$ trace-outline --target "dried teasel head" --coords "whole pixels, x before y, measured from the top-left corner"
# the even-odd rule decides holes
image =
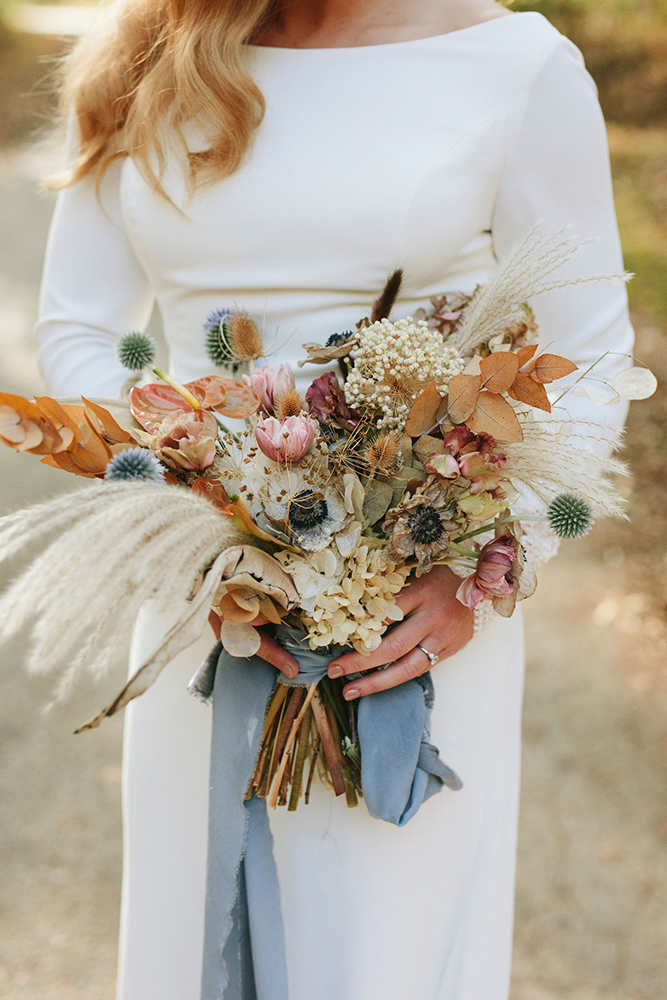
[[[306,402],[296,389],[291,388],[283,392],[274,403],[274,412],[277,419],[281,421],[291,416],[297,416],[303,412],[308,412],[308,408]]]
[[[234,314],[226,325],[226,331],[235,360],[240,362],[255,360],[261,357],[264,349],[263,340],[263,335],[252,318],[246,312]]]
[[[400,465],[399,436],[396,432],[385,432],[380,434],[368,444],[364,457],[367,464],[374,472],[385,475],[391,475]]]

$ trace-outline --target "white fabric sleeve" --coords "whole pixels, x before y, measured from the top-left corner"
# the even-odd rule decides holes
[[[88,177],[61,192],[58,197],[49,235],[40,298],[39,317],[35,330],[39,351],[39,364],[49,392],[57,396],[86,395],[118,397],[128,374],[116,358],[117,341],[125,332],[144,329],[150,317],[154,299],[153,292],[129,242],[122,220],[119,186],[123,161],[115,161],[104,174],[98,199],[93,179]]]
[[[579,50],[565,38],[560,38],[543,61],[523,107],[517,108],[495,207],[492,232],[497,257],[503,261],[535,225],[549,235],[566,228],[577,241],[588,241],[559,273],[575,276],[622,273],[623,261],[615,215],[606,132],[594,82],[586,70]],[[628,314],[626,286],[622,281],[567,286],[537,297],[533,303],[541,347],[568,357],[583,370],[608,351],[613,352],[591,374],[610,382],[617,371],[632,364],[624,355],[631,355],[634,337]],[[576,426],[576,420],[591,420],[621,428],[628,408],[623,402],[600,407],[569,392],[562,402]],[[535,564],[543,563],[557,551],[558,541],[545,523],[526,524],[524,542],[529,560]],[[537,497],[528,493],[519,501],[523,513],[539,513],[544,509]]]

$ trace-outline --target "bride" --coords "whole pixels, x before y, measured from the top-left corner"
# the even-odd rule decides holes
[[[63,105],[74,126],[76,152],[60,193],[49,242],[37,334],[42,370],[53,395],[118,396],[126,376],[115,355],[118,338],[130,329],[143,329],[157,300],[176,378],[184,382],[210,372],[202,324],[213,310],[238,306],[265,323],[270,365],[292,362],[300,389],[312,378],[296,367],[302,344],[348,329],[366,312],[393,268],[406,272],[395,316],[409,316],[439,292],[473,290],[536,224],[551,232],[568,227],[586,243],[570,267],[583,275],[621,270],[604,127],[594,88],[577,49],[537,13],[510,13],[488,0],[116,0],[68,60]],[[453,596],[459,581],[440,566],[400,595],[406,619],[368,660],[351,653],[330,665],[331,676],[394,662],[390,669],[347,683],[347,697],[358,698],[426,671],[429,652],[440,655],[431,733],[444,758],[464,780],[463,791],[433,796],[405,829],[382,824],[316,786],[309,807],[271,815],[285,924],[290,1000],[507,1000],[509,986],[517,815],[523,651],[520,615],[482,625]],[[149,692],[127,709],[124,754],[124,866],[118,1000],[197,1000],[201,991],[208,796],[209,710],[187,694],[186,683],[214,640],[211,632],[178,658]],[[624,289],[615,283],[563,288],[534,302],[542,338],[582,367],[607,351],[627,353],[633,345]],[[157,645],[170,620],[147,606],[133,640],[133,667]],[[265,635],[260,655],[289,674],[295,661]],[[536,530],[526,541],[535,562],[553,555],[552,538]],[[617,423],[625,416],[620,406],[607,409]]]

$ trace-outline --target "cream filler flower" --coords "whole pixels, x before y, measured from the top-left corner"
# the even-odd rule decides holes
[[[438,330],[429,330],[427,322],[408,318],[393,323],[386,319],[378,321],[360,329],[358,346],[354,347],[354,364],[346,379],[344,396],[351,406],[362,408],[373,407],[382,413],[377,427],[390,427],[402,425],[413,402],[432,379],[441,393],[445,394],[451,377],[463,371],[464,362],[456,349],[443,344],[442,336]]]
[[[308,630],[310,648],[325,647],[333,643],[352,645],[358,652],[369,654],[379,646],[388,621],[400,621],[403,615],[394,598],[404,587],[411,570],[407,565],[397,566],[387,561],[383,545],[360,544],[341,564],[331,562],[332,550],[305,557],[286,552],[275,555],[286,573],[292,577],[305,613],[300,618]]]

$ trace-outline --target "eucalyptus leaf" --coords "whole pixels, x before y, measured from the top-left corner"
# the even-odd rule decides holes
[[[363,513],[369,525],[372,525],[384,517],[394,496],[394,489],[388,484],[376,480],[371,483],[366,496],[363,507]]]

